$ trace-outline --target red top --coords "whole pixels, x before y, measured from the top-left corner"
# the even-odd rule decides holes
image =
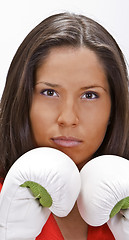
[[[0,182],[0,192],[2,188],[2,184]]]
[[[52,214],[50,214],[50,215],[40,234],[36,239],[37,240],[64,240],[64,239],[58,226]],[[115,240],[115,239],[112,234],[107,225],[108,224],[104,224],[103,226],[98,227],[94,227],[88,226],[88,235],[87,240]],[[0,185],[0,191],[2,187],[2,186],[1,182]]]
[[[58,226],[52,214],[51,214],[49,218],[43,228],[41,233],[40,234],[36,239],[37,240],[64,240],[64,239]],[[104,226],[98,227],[94,227],[88,226],[88,235],[87,240],[115,240],[115,239],[112,234],[107,225],[107,224],[102,225]]]

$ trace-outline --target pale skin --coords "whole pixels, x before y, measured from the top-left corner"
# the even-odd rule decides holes
[[[76,164],[79,170],[83,167],[86,162],[90,160],[103,141],[109,123],[111,108],[111,102],[110,91],[108,81],[102,65],[94,52],[84,47],[77,48],[63,47],[58,48],[53,48],[44,63],[37,69],[36,76],[36,80],[30,112],[30,118],[33,135],[36,146],[45,146],[55,148],[67,154]],[[86,240],[87,232],[87,225],[83,220],[78,211],[76,203],[74,208],[66,218],[59,218],[54,216],[65,240]]]

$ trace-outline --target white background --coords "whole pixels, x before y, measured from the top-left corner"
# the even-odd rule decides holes
[[[8,69],[12,59],[18,47],[25,37],[37,24],[50,15],[60,12],[68,11],[83,14],[94,19],[104,26],[114,37],[120,46],[124,54],[127,61],[129,62],[129,0],[0,0],[0,99],[3,90]]]

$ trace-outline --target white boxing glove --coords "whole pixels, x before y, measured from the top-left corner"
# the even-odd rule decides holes
[[[77,201],[79,210],[82,217],[89,225],[95,226],[99,226],[107,223],[114,236],[116,240],[129,240],[129,161],[121,157],[110,155],[105,155],[96,158],[88,162],[82,169],[80,173],[81,177],[81,190]]]
[[[5,179],[2,190],[0,194],[0,240],[34,240],[41,231],[43,226],[47,220],[51,212],[60,217],[64,217],[70,212],[74,205],[79,193],[80,189],[80,175],[78,170],[76,166],[72,160],[65,154],[57,150],[50,148],[44,147],[32,150],[28,152],[19,158],[13,165],[9,171]],[[44,206],[43,208],[41,204]]]

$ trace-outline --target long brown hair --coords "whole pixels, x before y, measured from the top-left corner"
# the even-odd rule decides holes
[[[35,72],[37,68],[46,58],[53,47],[68,46],[76,48],[84,46],[94,51],[103,65],[107,76],[110,88],[112,104],[112,108],[109,126],[103,142],[98,150],[95,154],[95,156],[105,154],[115,154],[129,159],[129,110],[128,87],[128,79],[126,66],[122,52],[114,39],[102,26],[93,20],[81,15],[66,13],[61,13],[49,17],[43,21],[32,30],[25,39],[17,51],[13,59],[8,72],[5,88],[2,96],[0,110],[0,176],[4,178],[6,175],[10,167],[17,158],[27,151],[34,148],[34,145],[31,130],[29,115],[35,79]]]

